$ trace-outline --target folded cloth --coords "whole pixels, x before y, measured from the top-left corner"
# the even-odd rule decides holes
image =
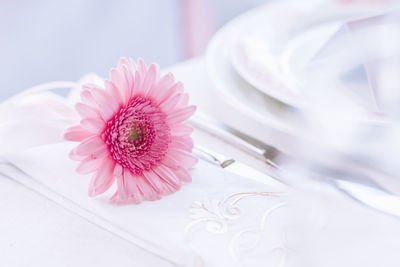
[[[171,267],[176,265],[169,264],[164,260],[143,250],[110,232],[98,227],[78,214],[72,212],[49,200],[48,194],[41,195],[18,182],[24,179],[24,174],[19,171],[12,166],[7,166],[3,164],[0,168],[0,192],[1,197],[0,208],[0,236],[1,266],[38,266],[47,267],[56,266],[60,267],[81,266],[142,266],[144,262],[148,266],[156,266]],[[6,176],[1,174],[4,170],[10,175]],[[30,182],[31,178],[26,177],[25,182]]]
[[[42,93],[7,102],[0,110],[0,117],[5,118],[11,124],[2,124],[0,134],[3,162],[0,166],[1,173],[31,188],[67,209],[123,239],[142,248],[172,264],[180,266],[364,266],[398,266],[397,253],[400,243],[400,232],[399,221],[384,215],[378,214],[344,198],[327,186],[317,184],[303,192],[296,192],[270,179],[261,181],[235,175],[213,165],[201,161],[192,172],[193,182],[184,186],[176,193],[154,202],[145,202],[139,205],[120,205],[109,203],[107,194],[91,200],[87,195],[87,187],[90,177],[77,174],[75,170],[77,163],[68,158],[69,151],[76,145],[61,140],[62,130],[76,121],[67,99],[48,93]]]
[[[229,206],[220,207],[219,205],[233,205],[229,203],[221,203],[225,197],[237,194],[246,196],[246,194],[255,195],[251,201],[243,201],[243,208],[251,211],[251,215],[258,217],[271,205],[279,199],[275,194],[268,195],[268,192],[275,192],[277,188],[273,186],[274,182],[264,184],[232,175],[202,161],[193,172],[193,182],[185,186],[178,192],[160,201],[146,202],[139,205],[121,205],[111,204],[105,195],[96,200],[90,199],[87,195],[87,187],[90,177],[78,175],[75,171],[76,163],[68,159],[67,155],[71,148],[71,143],[60,143],[32,148],[14,155],[9,155],[5,158],[31,177],[20,181],[45,195],[64,206],[99,225],[144,248],[150,252],[161,256],[168,260],[178,264],[186,264],[189,257],[194,257],[191,248],[188,233],[184,229],[194,221],[222,224],[220,227],[233,219],[224,217],[224,211],[230,216],[230,210],[225,211],[220,209],[229,209]],[[253,225],[254,221],[250,215],[249,221],[240,223]],[[222,250],[217,252],[222,259],[227,257],[221,257]],[[203,207],[202,201],[210,202]],[[229,229],[220,229],[221,233]],[[16,176],[8,172],[9,176]],[[193,212],[192,220],[190,211]],[[217,216],[214,212],[221,213]],[[3,173],[8,171],[3,169]]]

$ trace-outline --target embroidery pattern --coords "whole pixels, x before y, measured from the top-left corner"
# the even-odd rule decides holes
[[[244,200],[251,197],[280,197],[285,194],[277,192],[240,192],[226,196],[222,199],[207,199],[203,201],[195,201],[189,209],[190,216],[192,220],[187,226],[185,230],[185,234],[186,242],[191,250],[197,257],[195,265],[197,267],[205,266],[202,258],[197,248],[193,243],[193,237],[196,232],[196,229],[200,229],[212,234],[217,234],[221,235],[227,233],[236,223],[243,215],[240,203]],[[262,240],[262,234],[266,229],[266,224],[271,214],[282,207],[286,206],[286,203],[283,202],[275,204],[264,212],[256,226],[246,227],[237,232],[230,240],[228,245],[228,249],[232,259],[241,266],[243,252],[247,252],[256,249]],[[281,267],[285,265],[286,256],[285,238],[282,238],[282,242],[271,249],[281,253],[281,259],[277,265]],[[248,245],[244,245],[241,241],[245,238],[249,239],[249,235],[253,238]]]

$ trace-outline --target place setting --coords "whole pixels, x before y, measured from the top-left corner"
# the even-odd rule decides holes
[[[89,72],[77,81],[49,81],[27,89],[0,102],[0,174],[4,197],[3,214],[11,214],[16,202],[29,202],[32,197],[23,191],[35,192],[39,200],[29,209],[31,214],[41,214],[41,220],[51,222],[52,213],[47,212],[46,203],[51,203],[69,214],[116,238],[115,249],[126,245],[156,260],[160,266],[398,266],[397,252],[400,245],[400,186],[397,160],[400,149],[399,99],[400,23],[398,6],[371,1],[349,4],[344,1],[273,1],[250,10],[231,20],[214,34],[202,56],[164,69],[154,62],[122,55],[107,71],[107,76]],[[15,226],[12,231],[22,239],[32,234]],[[25,188],[18,195],[7,189],[14,183]],[[102,235],[93,231],[93,242],[103,243]],[[71,246],[76,235],[74,229],[69,231]],[[32,230],[44,223],[32,220]]]

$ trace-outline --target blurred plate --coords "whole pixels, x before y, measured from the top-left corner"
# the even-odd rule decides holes
[[[340,28],[336,22],[331,23],[334,18],[342,20],[361,16],[372,9],[348,9],[344,11],[337,5],[328,6],[323,2],[325,6],[323,14],[316,12],[322,9],[319,1],[307,4],[290,1],[280,1],[260,7],[234,19],[215,34],[208,47],[206,55],[207,67],[210,79],[226,103],[245,116],[247,120],[235,120],[235,118],[226,118],[226,122],[236,128],[245,129],[249,134],[266,142],[271,142],[282,150],[290,151],[292,142],[301,140],[303,126],[296,118],[299,108],[307,107],[306,93],[300,88],[302,68],[331,36]],[[306,52],[301,47],[309,48]],[[268,43],[267,49],[263,44]],[[315,41],[310,44],[309,40]]]
[[[233,36],[229,44],[231,52],[230,59],[234,68],[243,79],[260,91],[288,105],[300,108],[307,106],[307,93],[301,88],[303,73],[314,58],[326,45],[337,32],[344,28],[346,22],[364,17],[379,12],[375,6],[371,11],[371,6],[357,6],[357,8],[345,8],[341,5],[313,2],[307,3],[303,2],[299,3],[288,1],[282,1],[277,4],[264,6],[246,14],[229,23],[225,28],[231,28],[230,32]]]
[[[273,142],[276,146],[285,151],[285,148],[290,149],[286,140],[291,137],[296,136],[296,131],[294,127],[284,119],[292,116],[293,109],[283,103],[278,101],[255,88],[240,76],[231,64],[231,53],[232,43],[235,39],[236,33],[241,30],[242,24],[235,22],[241,20],[242,16],[238,18],[229,23],[216,33],[208,46],[206,54],[206,60],[208,73],[216,91],[220,93],[224,102],[230,105],[231,108],[240,113],[243,118],[238,119],[226,117],[225,122],[235,128],[243,129],[247,133],[266,142]],[[260,12],[258,10],[248,13]]]
[[[303,96],[296,88],[294,80],[285,74],[284,66],[282,58],[289,36],[292,31],[293,21],[297,19],[302,13],[301,9],[297,9],[289,8],[285,5],[280,4],[278,5],[268,5],[250,12],[240,17],[233,21],[225,27],[230,29],[230,34],[232,34],[230,46],[230,59],[233,66],[239,75],[250,84],[262,92],[286,104],[297,107],[304,106],[305,100]]]

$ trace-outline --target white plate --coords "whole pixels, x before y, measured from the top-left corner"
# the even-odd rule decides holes
[[[285,51],[286,57],[275,59],[275,64],[280,64],[279,70],[279,75],[268,75],[269,83],[264,82],[265,76],[257,81],[257,73],[241,64],[239,58],[234,59],[236,43],[240,40],[245,40],[246,31],[249,35],[249,25],[253,25],[258,21],[265,21],[266,14],[271,14],[275,17],[282,17],[289,9],[293,18],[299,18],[303,16],[310,16],[312,8],[304,6],[299,7],[293,6],[293,2],[279,1],[249,12],[233,20],[216,33],[209,44],[206,55],[207,69],[212,82],[224,101],[229,104],[231,108],[240,113],[247,120],[240,120],[240,126],[234,118],[225,118],[226,122],[232,126],[243,130],[249,134],[262,140],[273,144],[284,151],[291,152],[293,143],[303,140],[303,126],[296,119],[297,108],[307,103],[304,92],[295,87],[287,86],[298,83],[298,69],[291,67],[295,65],[291,61],[300,57],[298,45],[290,46],[286,44],[288,37],[275,37],[280,43],[284,43],[289,52]],[[324,32],[327,36],[335,31],[337,26],[327,23]],[[297,26],[296,30],[307,29],[311,22],[308,20]],[[290,68],[286,65],[278,62],[284,58],[286,62],[290,62]],[[320,15],[314,22],[326,17]],[[280,49],[277,45],[271,50],[276,51]],[[330,16],[344,13],[337,11]],[[291,35],[290,40],[298,39]],[[257,85],[266,85],[262,89]],[[305,55],[302,60],[306,61],[307,57]],[[325,40],[321,37],[320,44]],[[319,47],[315,44],[314,50]],[[303,45],[304,42],[297,42]]]
[[[319,4],[311,3],[307,4],[284,1],[277,4],[265,6],[250,12],[234,20],[225,27],[232,35],[230,46],[231,52],[231,62],[238,74],[257,89],[266,94],[288,105],[300,108],[304,107],[308,104],[307,95],[302,86],[303,75],[309,64],[337,32],[344,28],[346,22],[380,12],[378,10],[365,7],[354,9],[343,9],[341,5],[325,4],[324,10]]]
[[[266,142],[270,142],[285,151],[290,150],[287,139],[296,135],[296,130],[284,119],[292,115],[292,109],[286,105],[268,96],[255,88],[238,75],[231,63],[231,44],[234,39],[234,33],[238,30],[230,26],[237,20],[234,20],[215,34],[207,49],[206,56],[207,70],[210,78],[216,89],[222,97],[223,101],[229,104],[231,108],[235,110],[232,114],[239,113],[246,118],[240,120],[240,125],[236,125],[238,120],[225,118],[225,122],[236,128],[241,129],[249,134]]]

